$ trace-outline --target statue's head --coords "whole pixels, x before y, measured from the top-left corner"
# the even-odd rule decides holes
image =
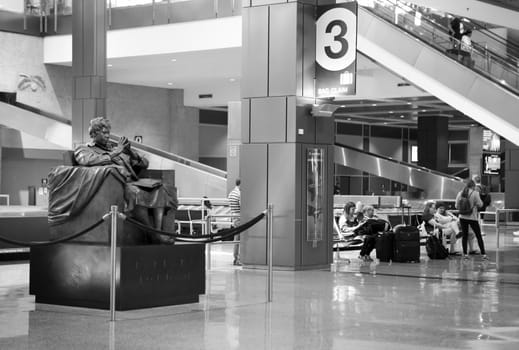
[[[108,143],[110,134],[111,126],[107,118],[102,117],[98,117],[91,120],[89,128],[89,134],[93,141],[97,144],[103,145],[104,147]]]

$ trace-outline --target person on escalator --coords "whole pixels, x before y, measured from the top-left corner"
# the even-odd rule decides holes
[[[453,49],[456,49],[455,50],[459,49],[459,42],[461,41],[463,28],[463,24],[460,18],[458,17],[454,17],[449,24],[449,29],[450,41],[453,42]]]

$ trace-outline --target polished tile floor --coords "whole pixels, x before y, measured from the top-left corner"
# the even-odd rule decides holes
[[[519,349],[519,244],[511,234],[504,236],[500,251],[495,250],[495,235],[489,233],[485,238],[492,261],[484,263],[478,255],[465,262],[459,259],[428,261],[424,251],[422,263],[413,264],[362,263],[355,258],[359,251],[343,251],[334,271],[302,271],[298,272],[276,271],[274,275],[274,301],[266,304],[266,272],[232,267],[232,246],[215,246],[212,250],[212,267],[207,276],[207,292],[197,304],[121,312],[117,312],[117,322],[110,323],[108,311],[35,304],[32,296],[28,295],[28,264],[24,262],[0,264],[0,349],[375,349]]]

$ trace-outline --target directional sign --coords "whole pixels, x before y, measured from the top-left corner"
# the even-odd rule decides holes
[[[340,4],[320,6],[318,8],[316,27],[316,93],[317,97],[333,97],[345,95],[354,95],[356,91],[356,58],[357,36],[357,2],[350,2]]]

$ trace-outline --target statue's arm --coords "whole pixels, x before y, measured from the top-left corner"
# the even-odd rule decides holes
[[[132,149],[130,149],[130,157],[133,169],[134,168],[143,169],[147,169],[149,165],[149,161],[142,155],[136,151]]]
[[[86,166],[98,166],[109,165],[113,164],[110,154],[101,154],[97,153],[85,146],[80,146],[75,150],[74,155],[76,161],[79,165]]]

